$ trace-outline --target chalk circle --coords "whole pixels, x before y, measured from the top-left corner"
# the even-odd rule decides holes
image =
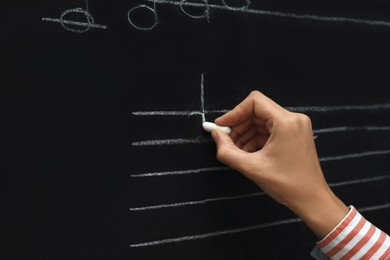
[[[226,2],[226,0],[221,0],[224,6],[230,9],[248,9],[251,4],[251,0],[245,0],[246,4],[242,6],[237,6],[237,7],[229,5]]]
[[[94,24],[94,19],[91,14],[87,11],[81,8],[76,8],[74,9],[70,9],[66,10],[61,14],[60,19],[60,20],[62,27],[69,31],[77,33],[82,33],[86,32],[90,29],[91,29]],[[76,22],[72,23],[72,25],[76,25],[80,27],[86,27],[83,29],[79,29],[71,28],[66,21],[65,16],[72,13],[76,13],[84,15],[86,19],[86,22]]]
[[[135,28],[141,30],[152,30],[158,23],[158,16],[156,11],[155,8],[145,5],[138,5],[129,10],[127,17],[128,15],[128,20],[131,25]],[[132,12],[133,12],[138,9],[142,9],[141,8],[145,9],[153,13],[154,22],[151,26],[147,27],[144,27],[136,25],[132,20],[131,16]]]
[[[180,1],[180,8],[182,11],[184,13],[190,17],[196,19],[204,19],[204,18],[208,19],[209,17],[209,9],[210,9],[208,4],[208,0],[201,0],[205,5],[205,9],[203,14],[201,15],[194,15],[188,12],[184,7],[187,0],[184,0]],[[194,4],[193,2],[190,3]]]

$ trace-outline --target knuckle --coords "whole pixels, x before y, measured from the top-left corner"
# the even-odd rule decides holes
[[[252,96],[250,97],[256,98],[260,96],[261,95],[262,95],[260,91],[257,90],[253,90],[251,91],[249,96]]]
[[[298,131],[304,129],[311,129],[311,121],[310,117],[305,114],[299,113],[290,113],[288,117],[286,117],[283,123],[283,126],[285,129],[289,129],[291,131]]]

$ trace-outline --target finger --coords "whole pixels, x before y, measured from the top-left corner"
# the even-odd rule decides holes
[[[248,168],[251,164],[250,161],[250,157],[248,153],[238,148],[233,142],[229,135],[217,130],[212,131],[212,136],[216,144],[217,148],[217,159],[221,162],[231,167],[232,168],[241,172],[246,172]]]
[[[235,142],[236,144],[238,143],[244,145],[253,138],[257,135],[259,135],[259,133],[257,129],[257,127],[253,126],[245,133],[240,136]]]
[[[251,120],[249,119],[240,124],[236,126],[231,127],[232,131],[232,133],[230,135],[234,142],[244,133],[248,131],[252,124]]]
[[[216,119],[216,123],[220,125],[232,126],[237,125],[244,121],[257,117],[265,121],[267,121],[272,118],[278,115],[284,108],[281,107],[276,103],[260,92],[258,91],[252,91],[244,100],[233,109],[222,116]]]

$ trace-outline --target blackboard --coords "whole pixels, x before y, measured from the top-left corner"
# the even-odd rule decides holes
[[[0,169],[1,175],[2,259],[309,259],[317,238],[292,212],[272,200],[243,176],[221,164],[215,159],[215,145],[201,127],[202,116],[210,121],[232,108],[256,88],[289,110],[307,113],[312,119],[318,152],[325,175],[334,192],[348,204],[357,207],[365,217],[386,232],[390,232],[390,101],[389,93],[390,30],[389,1],[349,1],[267,0],[261,1],[197,0],[189,1],[167,0],[111,1],[68,0],[46,1],[1,0],[0,31],[1,154]]]

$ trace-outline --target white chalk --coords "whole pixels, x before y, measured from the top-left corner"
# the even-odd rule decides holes
[[[202,126],[205,131],[210,132],[214,130],[219,130],[225,132],[226,134],[230,134],[231,132],[231,128],[229,127],[216,125],[215,123],[209,122],[204,122]]]

